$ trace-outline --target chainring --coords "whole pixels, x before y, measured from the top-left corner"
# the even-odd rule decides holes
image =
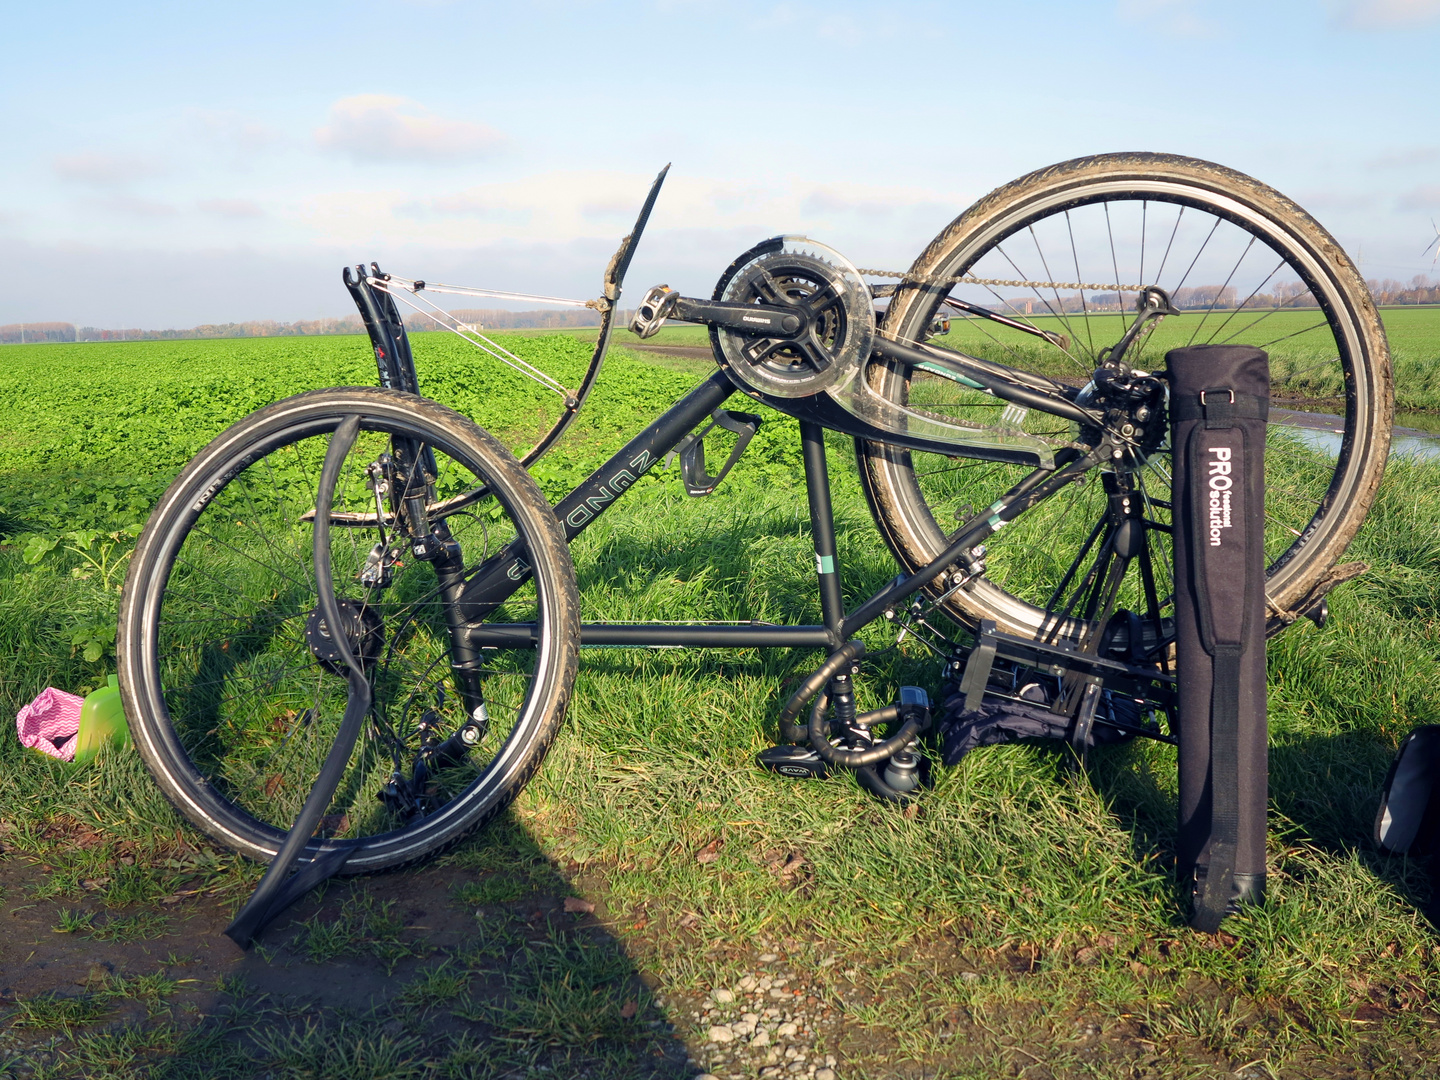
[[[714,301],[789,307],[802,316],[801,331],[790,337],[751,336],[712,325],[711,336],[717,361],[742,387],[784,400],[807,397],[850,380],[869,355],[875,330],[871,293],[858,272],[838,251],[803,237],[786,236],[765,241],[738,257],[721,277],[714,291]]]

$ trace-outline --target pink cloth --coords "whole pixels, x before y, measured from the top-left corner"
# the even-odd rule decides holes
[[[79,696],[53,688],[46,688],[32,702],[21,709],[17,716],[17,731],[22,745],[35,749],[49,756],[67,761],[74,760],[76,738],[83,699]]]

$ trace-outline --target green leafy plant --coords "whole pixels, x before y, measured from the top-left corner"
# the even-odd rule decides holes
[[[58,540],[37,534],[32,534],[28,536],[22,551],[22,560],[25,564],[33,566],[40,564],[45,558],[58,545]]]
[[[81,557],[82,563],[71,570],[72,577],[84,580],[98,577],[101,587],[108,590],[120,591],[123,581],[122,568],[134,550],[127,543],[137,537],[141,526],[132,525],[107,533],[102,533],[96,530],[75,530],[63,534],[68,541],[65,549]],[[123,551],[116,552],[123,544],[127,545]],[[110,638],[113,644],[113,630]]]
[[[105,622],[81,624],[73,628],[70,640],[72,657],[78,652],[86,662],[93,663],[100,661],[113,653],[117,630],[114,620]]]

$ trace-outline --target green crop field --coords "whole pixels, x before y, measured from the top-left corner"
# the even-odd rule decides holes
[[[707,1042],[707,997],[776,955],[815,1003],[815,1062],[832,1055],[842,1080],[858,1077],[1424,1076],[1440,1047],[1440,965],[1425,867],[1379,854],[1370,839],[1377,792],[1398,739],[1415,724],[1440,722],[1440,460],[1398,458],[1350,555],[1372,570],[1334,593],[1328,626],[1300,622],[1270,646],[1271,798],[1268,903],[1205,939],[1183,927],[1173,869],[1175,759],[1168,746],[1135,743],[1098,750],[1088,776],[1075,773],[1055,746],[1002,746],[974,752],[906,814],[875,804],[847,775],[811,783],[783,781],[754,767],[787,688],[819,662],[814,653],[586,651],[568,722],[545,767],[506,817],[430,870],[398,879],[438,890],[422,904],[378,878],[278,925],[266,947],[209,980],[205,1005],[194,1005],[196,926],[212,936],[258,878],[259,869],[211,848],[170,810],[131,752],[112,751],[79,768],[48,762],[0,737],[0,902],[15,925],[43,909],[45,939],[130,951],[127,970],[84,969],[43,991],[17,988],[28,958],[0,934],[0,1076],[691,1076],[707,1063],[720,1075],[752,1076],[762,1064]],[[374,383],[373,361],[361,337],[5,347],[0,368],[0,705],[8,718],[46,684],[84,693],[114,671],[113,628],[126,555],[153,502],[187,459],[229,423],[278,397],[325,385]],[[795,423],[769,411],[759,439],[713,497],[686,499],[675,469],[655,472],[573,544],[585,618],[818,618]],[[553,500],[708,370],[708,363],[628,352],[624,334],[575,430],[534,472]],[[540,390],[439,334],[414,337],[422,388],[523,450],[544,428],[551,404]],[[896,572],[868,518],[847,439],[828,442],[847,602],[855,604]],[[1440,310],[1387,310],[1402,402],[1414,409],[1440,409]],[[248,987],[346,957],[342,980],[376,969],[380,999],[312,1017]],[[936,683],[924,653],[898,650],[866,671],[876,701],[902,682]],[[523,337],[564,373],[582,370],[588,351],[583,332]],[[655,342],[701,346],[703,330],[675,327]],[[546,922],[539,897],[568,895],[578,903]],[[605,953],[582,914],[588,901],[614,949]],[[446,919],[469,936],[431,940]],[[949,342],[964,349],[970,329],[957,320]]]
[[[1237,341],[1268,346],[1277,395],[1326,401],[1344,397],[1333,367],[1315,364],[1319,348],[1329,342],[1329,334],[1316,328],[1321,316],[1314,309],[1240,314],[1188,312],[1163,320],[1135,358],[1137,366],[1161,366],[1165,350],[1196,341],[1223,340],[1235,334]],[[1398,307],[1381,310],[1396,375],[1397,409],[1408,412],[1440,411],[1440,308]],[[1025,358],[1058,375],[1076,377],[1081,370],[1050,349],[1035,349],[1033,338],[981,320],[953,318],[949,334],[931,339],[934,343],[1005,363],[1021,363]],[[1095,348],[1116,339],[1122,331],[1119,314],[1067,315],[1062,318],[1044,314],[1023,317],[1038,328],[1072,335]],[[701,327],[667,326],[645,344],[697,347],[708,345],[708,331]],[[633,335],[621,333],[616,341],[633,340]],[[1422,417],[1412,417],[1420,426],[1431,427]]]

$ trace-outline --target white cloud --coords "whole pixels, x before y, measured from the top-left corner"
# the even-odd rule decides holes
[[[95,205],[112,215],[150,219],[173,217],[179,212],[173,205],[143,198],[125,193],[120,193],[95,201]]]
[[[326,149],[347,154],[358,160],[457,162],[490,157],[508,142],[503,134],[483,124],[437,117],[418,103],[406,98],[366,94],[341,99],[331,107],[330,124],[315,131],[316,142]]]
[[[1398,201],[1399,208],[1406,210],[1425,210],[1432,211],[1440,209],[1440,185],[1429,185],[1415,188],[1401,195]]]
[[[506,185],[494,185],[453,194],[419,199],[395,205],[393,209],[397,217],[428,221],[443,219],[468,219],[478,222],[527,226],[531,221],[534,208],[524,204],[523,192],[518,192]]]
[[[91,152],[57,157],[51,162],[55,173],[63,179],[103,187],[121,186],[136,180],[155,175],[163,171],[157,163],[139,157]]]
[[[580,215],[588,220],[599,221],[619,221],[624,222],[633,220],[638,208],[633,199],[627,199],[619,195],[582,204],[579,208]]]
[[[652,268],[661,275],[680,275],[688,264],[703,267],[702,278],[716,272],[738,253],[759,240],[782,233],[802,233],[835,246],[862,266],[906,267],[919,249],[979,193],[914,187],[905,188],[834,181],[818,183],[779,176],[764,186],[716,177],[671,175],[658,201],[641,252],[647,261],[664,249],[667,257]],[[299,206],[292,228],[309,234],[312,242],[372,250],[420,247],[469,253],[495,244],[501,247],[558,245],[566,249],[609,253],[631,225],[652,179],[648,175],[595,171],[558,171],[430,195],[399,190],[336,191],[314,197]]]
[[[1424,24],[1440,18],[1440,0],[1339,0],[1338,4],[1331,1],[1337,21],[1342,25],[1360,29],[1386,29]]]
[[[1369,161],[1368,166],[1373,169],[1401,169],[1432,164],[1440,159],[1440,146],[1423,146],[1379,156]]]
[[[263,209],[252,200],[234,198],[230,199],[218,198],[199,201],[196,207],[205,213],[218,217],[230,219],[253,219],[264,215]]]

